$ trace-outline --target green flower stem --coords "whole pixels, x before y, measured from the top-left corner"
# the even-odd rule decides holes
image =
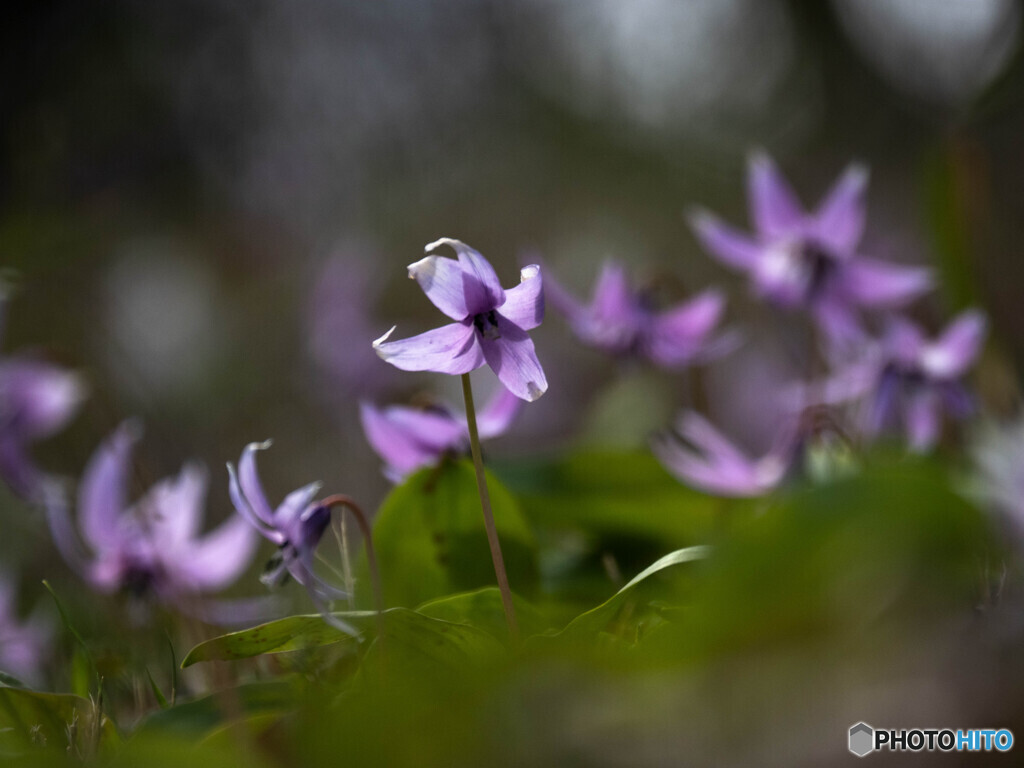
[[[512,597],[499,540],[496,529],[487,486],[480,446],[472,389],[469,374],[462,374],[462,381],[467,421],[470,435],[471,450],[489,545],[510,636],[513,646],[518,645],[519,633]]]

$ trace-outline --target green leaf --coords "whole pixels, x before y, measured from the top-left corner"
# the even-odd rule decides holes
[[[494,584],[495,576],[485,531],[473,466],[467,460],[445,461],[439,467],[418,472],[392,491],[381,506],[374,523],[374,543],[382,570],[381,577],[385,605],[414,606],[437,597]],[[537,580],[536,545],[533,535],[515,500],[493,474],[487,472],[487,481],[496,525],[510,582],[517,592],[528,593],[535,588]]]
[[[665,652],[677,658],[685,653],[700,659],[742,649],[759,649],[815,641],[847,642],[886,626],[877,636],[891,638],[902,627],[920,631],[930,617],[955,615],[979,603],[983,562],[995,557],[983,517],[969,503],[952,491],[946,469],[935,462],[883,452],[868,456],[862,474],[823,486],[808,487],[786,497],[773,499],[761,516],[736,529],[733,536],[717,545],[689,598],[685,615],[672,630],[660,633],[665,639]]]
[[[642,571],[605,602],[573,619],[560,634],[567,637],[583,637],[595,635],[603,630],[616,615],[638,586],[654,575],[674,566],[692,562],[706,558],[710,552],[710,548],[703,546],[694,546],[669,553]]]
[[[399,679],[404,675],[444,675],[476,668],[505,657],[506,652],[502,644],[486,631],[466,624],[454,623],[430,617],[418,612],[403,608],[395,608],[385,612],[385,635],[381,644],[380,637],[373,645],[364,664],[373,667],[383,665],[382,670]]]
[[[89,700],[69,694],[45,693],[0,685],[0,754],[14,754],[33,747],[46,746],[62,751],[72,749],[81,754],[94,754],[104,729],[112,728]]]
[[[691,490],[669,475],[649,452],[606,452],[579,452],[559,462],[544,465],[524,464],[507,466],[502,473],[515,491],[529,519],[535,526],[573,528],[597,535],[623,535],[656,541],[663,547],[683,547],[707,541],[723,507],[723,501]]]
[[[416,610],[421,614],[453,623],[469,625],[485,631],[503,643],[508,641],[508,630],[500,593],[498,587],[487,587],[482,589],[443,597],[425,603]],[[513,595],[513,603],[521,636],[525,638],[543,632],[552,626],[535,606],[517,595]]]
[[[210,732],[241,716],[247,717],[282,713],[295,706],[297,688],[291,681],[279,681],[249,683],[158,711],[148,717],[136,730],[136,737],[139,733],[166,732],[178,733],[194,738]]]
[[[146,672],[148,680],[151,690],[161,709],[168,709],[169,703],[147,667]]]
[[[270,653],[282,653],[342,642],[350,643],[355,647],[359,641],[350,635],[330,625],[318,614],[288,617],[210,639],[195,646],[183,659],[180,667],[185,668],[202,661],[243,659]],[[371,625],[376,612],[339,612],[338,616],[358,627]]]
[[[329,625],[317,614],[291,617],[208,640],[194,647],[183,660],[182,668],[203,661],[243,659],[269,653],[279,653],[338,643],[348,643],[355,649],[360,645],[359,640]],[[436,650],[442,657],[485,650],[484,656],[489,656],[498,645],[493,637],[481,629],[447,621],[404,608],[392,608],[382,614],[386,645],[412,646],[421,641],[430,647],[421,649],[425,654]],[[337,612],[339,618],[360,628],[368,638],[376,634],[378,617],[373,611]]]

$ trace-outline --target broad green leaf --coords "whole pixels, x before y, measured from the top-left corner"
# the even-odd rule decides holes
[[[469,625],[484,630],[503,643],[507,642],[508,630],[500,593],[498,587],[488,587],[482,589],[448,596],[424,603],[416,610],[421,614],[453,623]],[[543,632],[552,626],[535,606],[516,595],[512,597],[521,637],[525,638]]]
[[[570,622],[560,634],[569,637],[583,637],[600,633],[616,615],[637,587],[652,576],[670,567],[703,559],[709,555],[710,549],[705,546],[694,546],[669,553],[645,569],[603,603],[580,615]]]
[[[467,460],[445,461],[440,467],[420,471],[393,490],[385,500],[376,517],[373,534],[381,575],[385,605],[410,607],[441,596],[494,584],[495,579],[473,467]],[[488,472],[487,481],[496,525],[510,582],[515,591],[527,593],[534,589],[537,579],[535,540],[515,500],[494,475]]]
[[[190,651],[182,663],[183,668],[202,661],[243,659],[269,653],[280,653],[336,643],[348,643],[355,649],[360,644],[359,640],[329,625],[318,614],[291,617],[218,637],[199,644]],[[393,608],[384,612],[385,645],[397,644],[413,646],[419,640],[431,647],[423,652],[436,651],[442,655],[458,654],[460,648],[470,653],[474,647],[491,652],[497,643],[492,636],[480,629],[435,618],[405,608]],[[373,612],[337,612],[338,617],[360,628],[368,638],[376,634],[378,616]]]
[[[181,667],[185,668],[198,662],[216,660],[237,660],[270,653],[282,653],[342,642],[358,644],[357,639],[327,623],[318,613],[288,617],[223,635],[203,642],[194,647],[182,661]],[[376,613],[368,612],[340,612],[338,616],[358,627],[371,625]]]
[[[381,671],[399,678],[404,674],[430,676],[470,670],[504,657],[506,652],[502,644],[486,631],[469,625],[440,620],[409,609],[395,608],[385,612],[385,633],[382,644],[380,637],[375,641],[364,663],[372,668],[382,664]]]
[[[985,560],[1000,560],[988,537],[985,521],[969,503],[952,491],[945,469],[936,463],[884,453],[869,456],[862,474],[823,486],[811,487],[771,503],[760,516],[734,531],[734,535],[720,543],[695,584],[684,616],[671,631],[658,633],[666,638],[665,651],[678,658],[684,648],[700,657],[748,648],[826,640],[841,641],[866,635],[869,630],[886,624],[893,633],[899,625],[919,629],[928,618],[966,610],[978,603]]]
[[[573,527],[595,535],[618,535],[652,540],[662,547],[681,547],[706,542],[714,529],[724,505],[723,501],[689,489],[667,473],[649,452],[586,452],[572,455],[559,462],[541,465],[527,464],[505,466],[502,473],[516,492],[529,519],[537,527]]]
[[[149,716],[136,730],[135,736],[141,733],[176,733],[196,738],[220,728],[238,718],[279,714],[287,711],[296,704],[297,688],[291,681],[277,681],[248,683],[158,711]]]

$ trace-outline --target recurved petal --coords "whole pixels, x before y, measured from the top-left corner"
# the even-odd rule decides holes
[[[382,359],[400,369],[410,371],[431,371],[456,375],[467,373],[483,365],[484,360],[473,324],[452,323],[409,338],[395,341],[387,341],[395,329],[393,328],[380,338],[373,342],[374,349]]]
[[[498,309],[502,314],[524,330],[530,330],[540,325],[543,320],[545,312],[545,298],[541,271],[539,265],[530,265],[521,269],[521,280],[520,284],[505,292],[505,303]]]
[[[79,523],[84,540],[98,552],[116,545],[119,540],[120,518],[126,507],[126,489],[132,448],[139,437],[140,429],[136,423],[130,421],[122,424],[94,453],[83,474],[78,495]]]
[[[484,358],[506,388],[519,398],[531,402],[543,395],[547,388],[546,377],[537,357],[533,343],[526,332],[499,313],[497,317],[498,339],[482,339],[481,344]]]
[[[760,495],[766,490],[758,481],[756,468],[753,462],[742,465],[728,463],[720,464],[679,443],[674,437],[664,435],[656,438],[651,447],[655,455],[667,470],[681,481],[704,492],[727,497],[746,497]]]
[[[479,292],[475,284],[470,290],[468,284],[471,280],[474,284],[477,278],[466,273],[460,263],[454,259],[433,255],[412,264],[408,267],[409,276],[417,282],[434,305],[445,314],[457,321],[464,320],[470,313],[467,307],[467,291]]]
[[[725,305],[724,296],[718,291],[708,290],[691,299],[655,316],[651,325],[646,346],[648,355],[657,364],[670,367],[689,363],[701,355],[712,332],[721,318]]]
[[[236,510],[247,522],[251,526],[267,539],[278,545],[282,544],[285,539],[284,534],[274,528],[273,524],[262,519],[256,515],[251,505],[242,493],[237,472],[234,466],[228,461],[227,466],[229,474],[229,495]]]
[[[748,198],[754,223],[759,233],[770,238],[796,233],[802,227],[804,220],[803,210],[796,196],[769,156],[761,151],[752,155],[748,164]]]
[[[841,255],[850,254],[856,247],[862,235],[865,221],[865,209],[864,196],[869,176],[867,169],[862,165],[855,163],[849,166],[818,207],[812,226],[817,240],[835,253]]]
[[[505,301],[505,293],[491,264],[477,251],[458,240],[450,238],[442,238],[426,246],[425,251],[429,254],[442,245],[447,245],[454,249],[457,255],[459,264],[468,278],[465,283],[465,303],[470,315],[484,313],[501,306]]]
[[[87,574],[89,558],[75,532],[68,508],[67,494],[62,486],[57,481],[47,478],[41,486],[41,498],[48,526],[58,551],[70,567],[82,575]]]
[[[481,439],[487,439],[499,436],[505,433],[520,410],[523,401],[504,386],[499,386],[487,402],[477,413],[478,432]]]
[[[689,222],[703,248],[725,265],[743,271],[753,271],[762,257],[762,248],[754,240],[723,222],[707,211],[699,210],[689,215]]]
[[[137,505],[147,516],[146,521],[153,529],[154,539],[169,550],[178,551],[186,547],[200,529],[208,479],[206,468],[196,462],[185,465],[177,477],[165,479],[154,486]]]
[[[963,375],[971,367],[981,350],[987,331],[987,318],[980,310],[969,310],[962,313],[952,322],[935,342],[926,345],[921,356],[921,364],[927,374],[939,379],[952,379]]]
[[[67,423],[77,410],[86,394],[85,384],[79,375],[47,362],[27,357],[9,358],[0,364],[0,416],[8,427],[27,437],[35,439],[47,436],[57,431]]]
[[[224,588],[237,579],[250,563],[258,542],[256,534],[249,522],[239,516],[232,516],[220,526],[191,544],[180,556],[177,567],[185,586],[202,591],[214,591]]]
[[[933,288],[934,281],[931,269],[890,263],[875,259],[858,256],[845,263],[839,276],[840,288],[857,305],[870,308],[902,306],[912,301]]]
[[[259,476],[256,463],[256,455],[257,451],[265,450],[271,447],[273,441],[267,440],[262,442],[252,442],[243,449],[238,468],[238,484],[242,495],[249,504],[256,517],[267,524],[273,524],[273,511],[264,491]]]
[[[367,441],[388,467],[392,476],[399,477],[436,461],[443,452],[466,438],[465,427],[448,415],[397,406],[382,409],[363,401],[360,405],[360,417]]]

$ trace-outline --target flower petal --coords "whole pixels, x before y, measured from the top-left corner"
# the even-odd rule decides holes
[[[564,315],[570,324],[575,326],[589,316],[589,310],[584,304],[571,294],[547,271],[545,266],[544,284],[543,288],[544,300],[551,303],[560,313]],[[505,294],[507,295],[516,289],[512,289]]]
[[[9,358],[0,364],[0,417],[5,429],[14,431],[28,438],[37,439],[54,433],[69,421],[85,397],[86,387],[79,375],[44,361],[26,357]]]
[[[229,474],[229,495],[236,510],[245,520],[263,536],[278,546],[285,542],[284,534],[274,529],[273,524],[263,520],[256,515],[251,505],[242,493],[237,473],[232,463],[228,462],[227,467]]]
[[[202,465],[193,463],[185,466],[177,478],[168,478],[155,485],[137,505],[146,516],[145,521],[152,529],[152,538],[161,543],[161,547],[176,553],[186,549],[190,541],[198,532],[201,524],[203,507],[207,489],[208,473]]]
[[[322,486],[320,482],[313,482],[288,494],[275,511],[274,524],[276,529],[282,532],[287,540],[294,545],[303,540],[302,515],[310,505]]]
[[[465,303],[470,315],[485,313],[502,305],[505,301],[505,293],[491,264],[477,251],[458,240],[450,238],[442,238],[427,245],[424,249],[428,254],[443,245],[448,245],[456,251],[459,263],[469,279],[465,281]]]
[[[499,313],[497,317],[498,339],[483,339],[481,343],[484,358],[506,388],[519,398],[531,402],[543,395],[547,388],[547,382],[544,372],[536,355],[533,343],[525,331]]]
[[[541,271],[539,265],[530,265],[523,268],[520,274],[521,280],[520,284],[505,292],[505,302],[498,309],[502,314],[524,330],[530,330],[540,325],[543,320],[545,312],[545,299]]]
[[[691,299],[655,316],[651,325],[645,346],[647,355],[657,364],[670,367],[686,364],[698,358],[704,350],[708,338],[721,318],[725,305],[724,296],[717,290],[708,290]]]
[[[75,532],[68,508],[67,495],[59,483],[48,478],[41,487],[41,498],[48,526],[57,549],[70,567],[83,576],[87,573],[89,558]]]
[[[419,468],[433,463],[446,451],[466,439],[466,428],[449,415],[398,406],[382,409],[363,401],[360,405],[360,417],[365,435],[372,448],[384,460],[390,477],[401,477]]]
[[[689,218],[690,225],[704,249],[727,266],[744,271],[752,271],[762,257],[762,249],[753,239],[724,223],[711,213],[702,210],[694,212]]]
[[[803,209],[792,190],[769,156],[762,152],[757,152],[752,155],[748,163],[748,199],[753,219],[758,232],[764,237],[773,238],[789,234],[795,234],[802,226],[804,219]]]
[[[980,310],[969,310],[962,313],[952,322],[935,342],[927,344],[921,355],[921,364],[926,373],[936,378],[950,379],[962,376],[974,362],[981,350],[987,331],[987,319]]]
[[[120,518],[126,507],[126,489],[131,451],[140,434],[140,430],[136,422],[125,422],[94,453],[83,474],[78,495],[79,523],[84,540],[98,552],[117,545],[119,539]]]
[[[464,320],[470,313],[467,307],[467,293],[478,294],[480,289],[474,284],[470,289],[468,282],[476,283],[476,277],[466,273],[459,262],[450,258],[438,256],[428,256],[408,266],[408,276],[416,281],[433,304],[445,314],[457,321]]]
[[[382,359],[400,369],[410,371],[431,371],[456,375],[470,372],[483,365],[484,360],[473,324],[452,323],[406,339],[391,342],[387,340],[395,329],[393,328],[380,338],[373,342],[374,349]]]
[[[866,214],[864,200],[864,194],[869,176],[866,167],[856,163],[850,165],[832,188],[819,206],[814,218],[813,228],[816,240],[838,255],[848,255],[855,249],[863,233]]]
[[[244,449],[239,462],[238,471],[238,482],[242,495],[249,504],[256,517],[268,525],[272,525],[274,517],[273,511],[264,491],[258,473],[256,463],[256,452],[270,448],[272,444],[271,439],[260,443],[254,442],[247,445]]]
[[[489,400],[477,413],[478,433],[482,440],[499,436],[506,432],[522,406],[522,400],[504,386],[499,386]]]
[[[903,306],[933,288],[934,282],[931,270],[927,268],[895,264],[864,257],[856,257],[844,263],[837,277],[840,290],[857,305],[870,308]]]
[[[251,525],[243,517],[233,516],[197,541],[192,542],[187,550],[181,554],[177,564],[181,579],[194,589],[212,591],[222,589],[237,579],[249,564],[256,549],[258,539]]]

